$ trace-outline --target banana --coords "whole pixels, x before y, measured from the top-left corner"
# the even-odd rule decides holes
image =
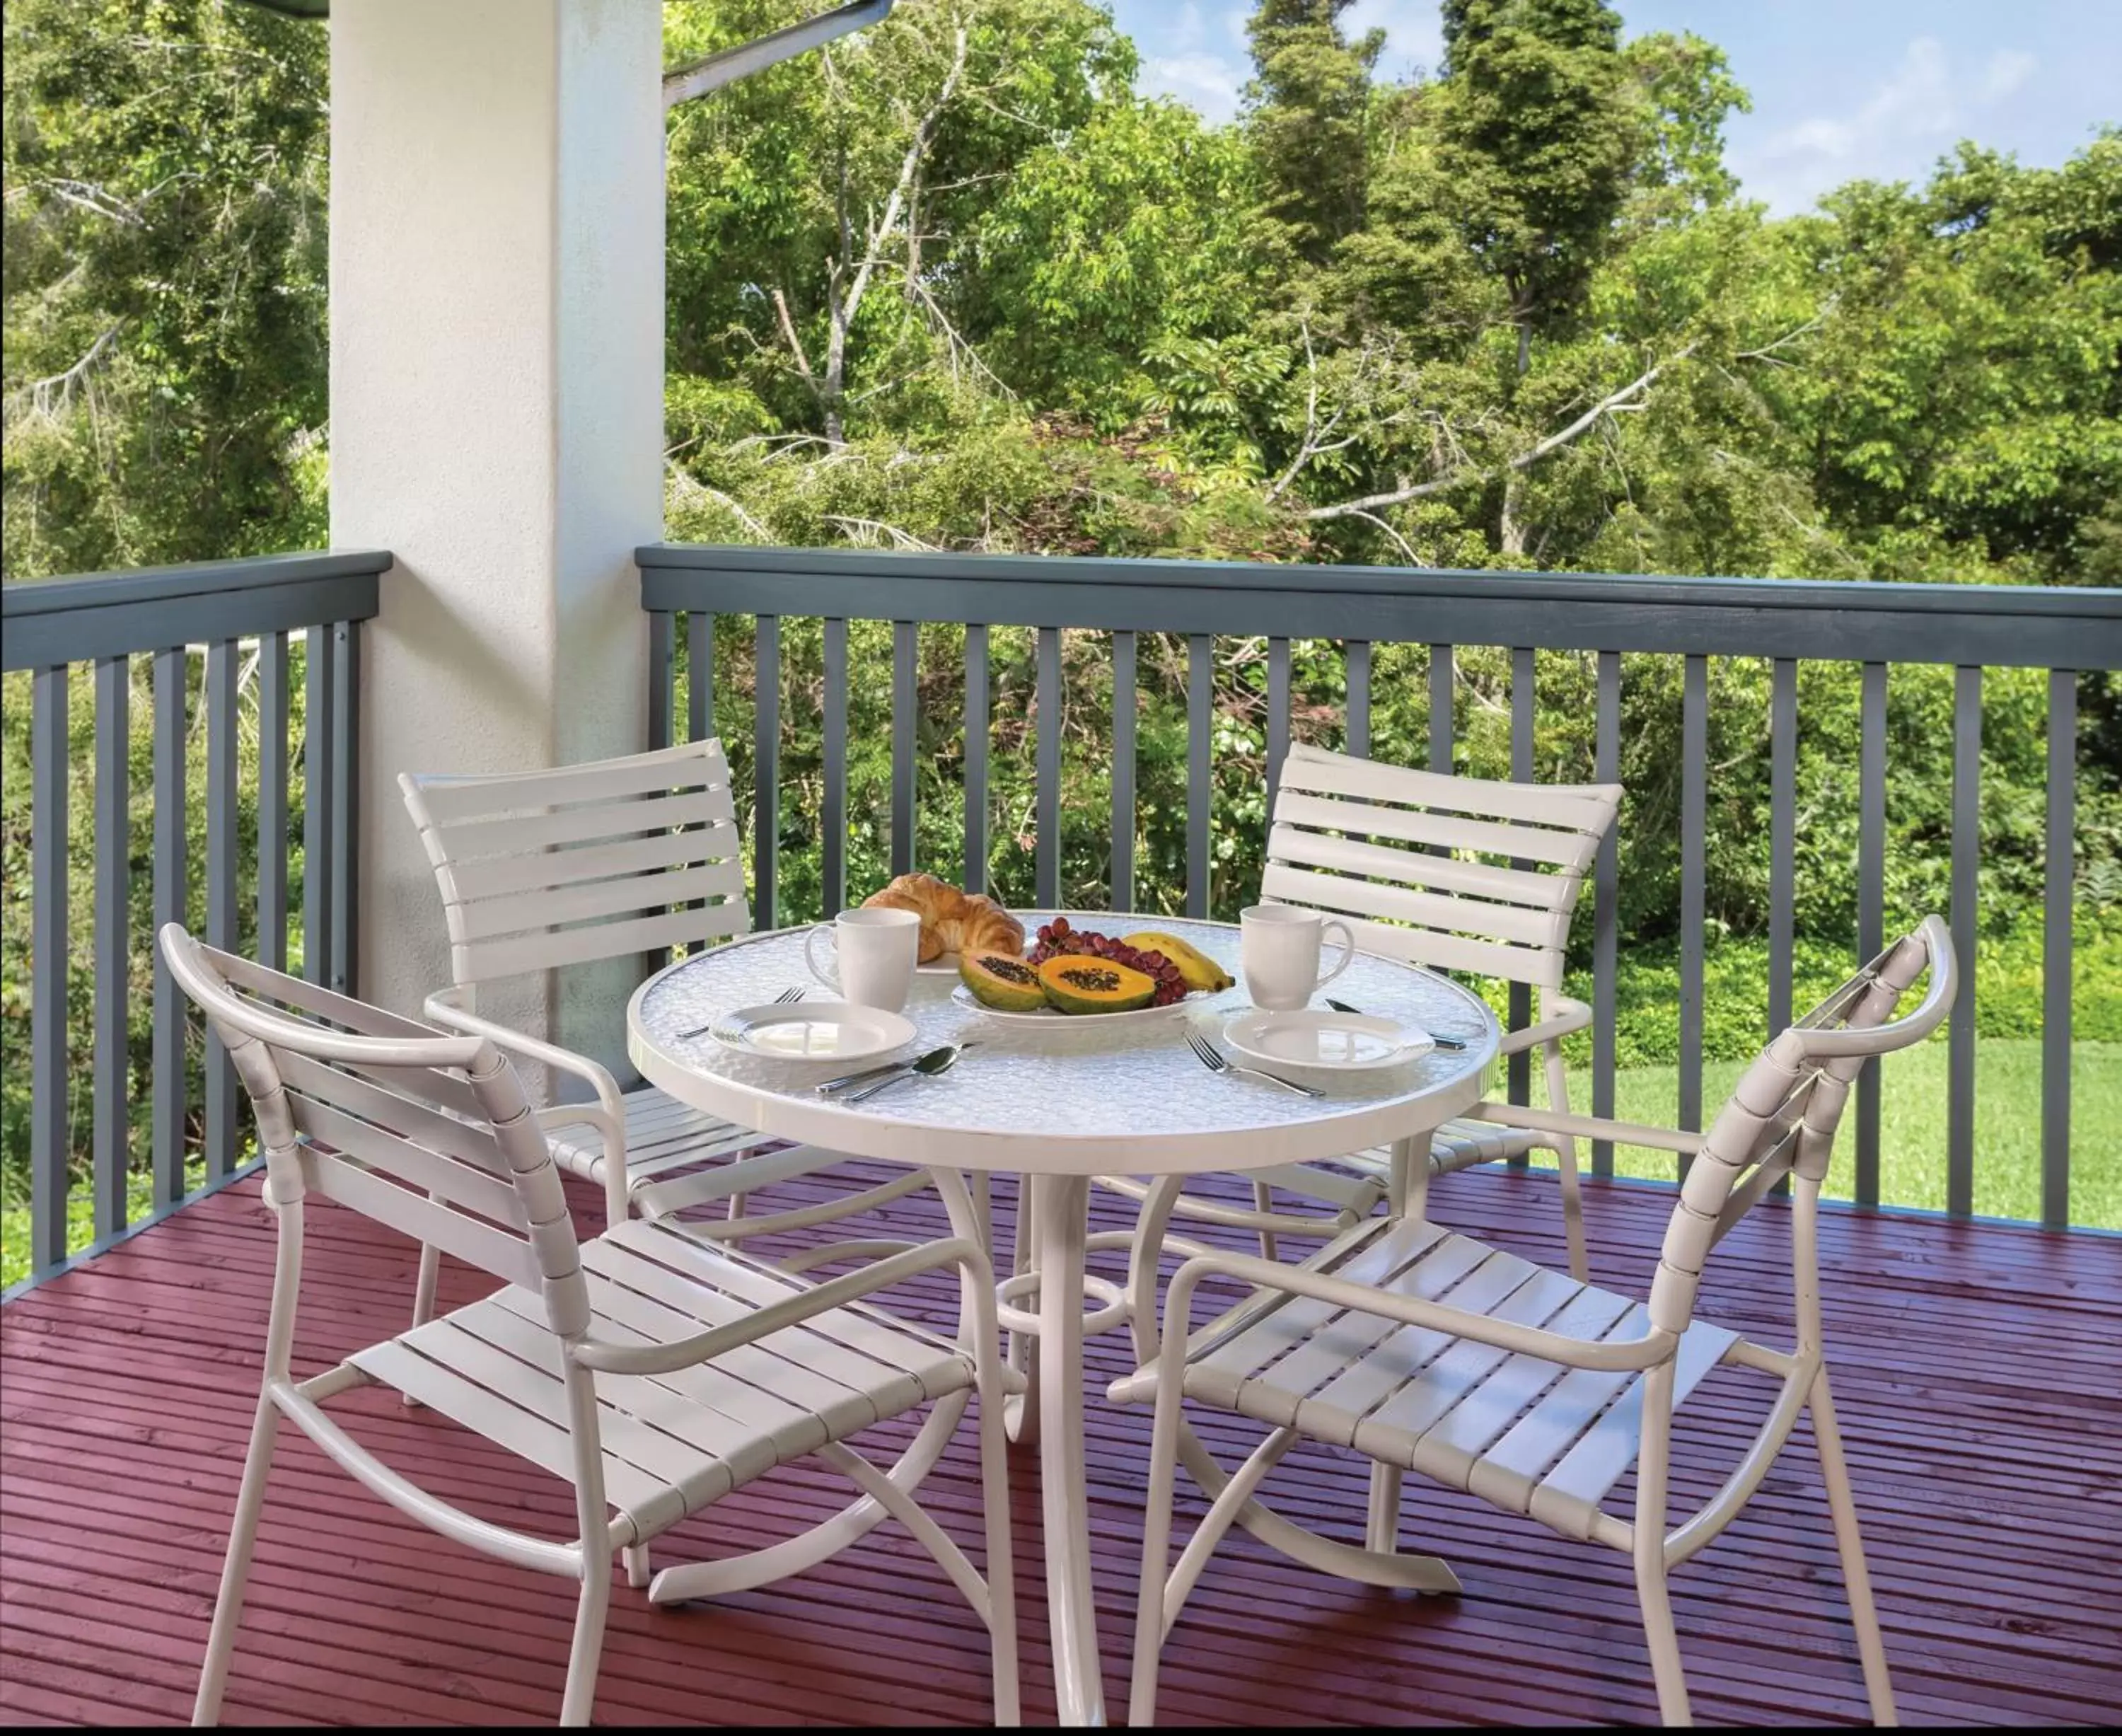
[[[1159,952],[1178,968],[1190,990],[1218,991],[1232,986],[1235,978],[1187,942],[1171,934],[1153,931],[1143,931],[1124,936],[1124,943],[1139,951]]]

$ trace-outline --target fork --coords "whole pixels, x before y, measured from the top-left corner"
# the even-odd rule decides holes
[[[775,997],[773,1004],[791,1004],[800,1001],[806,992],[804,987],[799,985],[787,990]],[[678,1033],[678,1040],[681,1041],[692,1039],[711,1032],[716,1028],[717,1021],[712,1021],[708,1024]]]
[[[1238,1065],[1222,1055],[1197,1032],[1190,1031],[1186,1034],[1186,1041],[1195,1055],[1212,1072],[1238,1075],[1259,1079],[1312,1098],[1325,1098],[1326,1093],[1306,1085],[1255,1069]]]

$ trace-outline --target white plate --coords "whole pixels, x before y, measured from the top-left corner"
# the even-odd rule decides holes
[[[1020,1024],[1052,1025],[1102,1028],[1120,1023],[1160,1019],[1188,1010],[1191,1004],[1187,998],[1161,1007],[1142,1008],[1126,1012],[1087,1014],[1065,1014],[1049,1006],[1023,1013],[998,1010],[982,1004],[962,982],[951,996],[956,1005],[1001,1022]]]
[[[959,954],[955,952],[946,951],[932,962],[918,964],[916,968],[918,974],[942,975],[955,977],[959,975]]]
[[[1232,1017],[1224,1027],[1224,1040],[1232,1048],[1255,1059],[1325,1070],[1354,1071],[1392,1065],[1429,1053],[1436,1046],[1427,1032],[1388,1018],[1301,1008],[1285,1012],[1253,1011]]]
[[[738,1009],[717,1018],[708,1033],[713,1041],[736,1052],[778,1060],[841,1062],[878,1055],[910,1043],[917,1034],[914,1022],[898,1013],[838,1001],[762,1004]]]

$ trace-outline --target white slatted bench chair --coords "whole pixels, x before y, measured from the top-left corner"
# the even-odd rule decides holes
[[[426,1017],[587,1083],[596,1099],[551,1121],[555,1155],[563,1168],[604,1188],[610,1224],[634,1210],[658,1219],[696,1206],[726,1206],[724,1219],[688,1219],[689,1233],[730,1242],[812,1228],[862,1214],[929,1184],[918,1169],[808,1205],[759,1214],[746,1209],[750,1193],[848,1163],[845,1155],[810,1145],[761,1150],[761,1136],[683,1104],[650,1085],[625,1091],[597,1061],[482,1016],[475,999],[480,987],[502,980],[740,936],[750,929],[727,765],[719,741],[708,739],[644,754],[540,771],[497,775],[400,774],[400,788],[437,877],[447,923],[454,986],[428,999]],[[791,1270],[846,1256],[891,1252],[904,1242],[872,1238],[807,1247],[783,1265]],[[415,1318],[425,1317],[433,1283],[432,1255],[423,1259]]]
[[[581,1582],[561,1721],[587,1723],[592,1707],[615,1556],[624,1555],[633,1584],[648,1584],[647,1545],[675,1524],[783,1462],[815,1454],[868,1497],[867,1523],[844,1514],[790,1542],[716,1564],[730,1589],[770,1582],[834,1551],[886,1515],[899,1518],[937,1560],[990,1628],[997,1722],[1017,1722],[1018,1692],[1001,1399],[1012,1382],[998,1364],[991,1265],[975,1238],[971,1198],[955,1176],[942,1183],[960,1233],[816,1285],[657,1222],[623,1219],[598,1239],[578,1243],[545,1130],[505,1053],[484,1037],[446,1033],[203,947],[173,924],[160,937],[172,974],[225,1042],[254,1107],[278,1239],[263,1379],[194,1715],[196,1724],[218,1719],[277,1434],[284,1418],[373,1495],[459,1543],[517,1565]],[[298,1382],[290,1364],[302,1280],[305,1201],[312,1195],[344,1205],[503,1280],[492,1296],[354,1353],[327,1372]],[[561,1542],[499,1525],[446,1501],[378,1457],[327,1412],[328,1401],[368,1383],[389,1387],[573,1486],[576,1534]],[[978,1391],[987,1577],[912,1500],[927,1464],[911,1448],[888,1475],[842,1444],[875,1423],[926,1405],[947,1434]],[[956,1343],[875,1313],[859,1299],[922,1271],[954,1267],[961,1274],[961,1333]]]
[[[1956,968],[1946,924],[1933,915],[1771,1045],[1750,1068],[1706,1135],[1673,1135],[1584,1117],[1541,1116],[1574,1134],[1693,1151],[1646,1305],[1415,1219],[1381,1219],[1352,1231],[1300,1268],[1232,1254],[1190,1259],[1171,1282],[1157,1354],[1110,1396],[1156,1406],[1130,1723],[1152,1722],[1161,1647],[1219,1540],[1234,1521],[1276,1542],[1255,1491],[1301,1438],[1352,1448],[1382,1470],[1396,1519],[1400,1474],[1415,1471],[1580,1541],[1603,1543],[1631,1555],[1663,1720],[1687,1724],[1690,1708],[1666,1586],[1667,1574],[1719,1535],[1755,1491],[1802,1415],[1810,1411],[1874,1720],[1894,1722],[1894,1701],[1825,1364],[1816,1240],[1817,1205],[1843,1104],[1864,1060],[1919,1042],[1942,1022],[1955,995]],[[1718,1240],[1786,1174],[1796,1182],[1790,1221],[1796,1349],[1784,1351],[1694,1317],[1701,1275]],[[1752,1370],[1780,1383],[1758,1433],[1710,1500],[1667,1530],[1672,1419],[1719,1367]],[[1376,1523],[1380,1485],[1373,1482],[1372,1552],[1318,1540],[1287,1551],[1376,1583],[1457,1589],[1444,1564],[1395,1562]],[[1223,1475],[1182,1423],[1186,1401],[1257,1420],[1272,1431],[1238,1471]],[[1216,1497],[1174,1568],[1168,1560],[1175,1463],[1182,1456]],[[1190,1336],[1194,1290],[1211,1275],[1255,1285],[1250,1297]],[[1633,1467],[1637,1482],[1629,1517],[1607,1511],[1606,1498]],[[1915,1011],[1889,1022],[1898,1000],[1928,967],[1930,984]]]
[[[1465,972],[1537,988],[1541,997],[1537,1023],[1503,1036],[1502,1055],[1540,1050],[1551,1107],[1567,1114],[1569,1102],[1561,1040],[1591,1022],[1591,1008],[1560,993],[1569,926],[1584,878],[1619,812],[1620,784],[1554,786],[1498,782],[1414,770],[1297,743],[1288,751],[1278,785],[1261,888],[1263,901],[1314,907],[1348,921],[1358,949],[1432,968]],[[1171,1208],[1176,1219],[1254,1231],[1271,1260],[1281,1233],[1317,1237],[1344,1231],[1366,1218],[1392,1191],[1391,1154],[1381,1147],[1325,1164],[1290,1165],[1251,1172],[1252,1208],[1181,1195]],[[1544,1149],[1557,1154],[1570,1270],[1588,1276],[1575,1139],[1551,1130],[1464,1119],[1447,1123],[1432,1136],[1428,1174],[1415,1182]],[[1101,1186],[1146,1201],[1151,1183],[1111,1176]],[[1275,1194],[1288,1193],[1324,1211],[1276,1210]],[[1176,1238],[1171,1245],[1183,1253],[1199,1246]]]

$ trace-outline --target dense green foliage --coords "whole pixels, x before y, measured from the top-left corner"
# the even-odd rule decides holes
[[[1443,65],[1404,81],[1379,76],[1381,38],[1348,34],[1347,0],[1260,0],[1249,29],[1257,73],[1234,124],[1137,92],[1134,48],[1090,0],[903,0],[888,22],[671,113],[667,144],[669,534],[706,540],[1956,583],[2122,583],[2122,132],[2110,129],[2058,168],[2031,168],[1967,143],[1919,186],[1855,182],[1784,219],[1747,200],[1723,163],[1722,127],[1748,101],[1716,46],[1690,34],[1624,37],[1608,0],[1446,0]],[[222,0],[12,0],[4,14],[6,578],[315,545],[324,530],[326,54],[323,31]],[[2045,678],[1997,671],[1984,692],[1981,1028],[2022,1035],[2037,1021]],[[1624,1061],[1669,1059],[1677,883],[1678,669],[1644,657],[1624,675]],[[1736,1054],[1758,1030],[1767,863],[1766,669],[1728,658],[1712,666],[1708,910],[1731,1020],[1712,1022],[1711,1053]],[[1797,919],[1809,974],[1846,957],[1853,928],[1855,672],[1826,662],[1802,670]],[[2122,989],[2122,696],[2106,674],[2081,683],[2079,1031],[2112,1039]],[[1889,809],[1891,915],[1944,905],[1951,673],[1910,667],[1893,677]],[[1260,646],[1217,643],[1214,906],[1226,914],[1257,883],[1267,698]],[[1185,648],[1151,636],[1141,647],[1137,896],[1176,909],[1185,880]],[[1108,882],[1110,653],[1094,634],[1065,641],[1063,886],[1095,904]],[[783,630],[783,918],[817,910],[822,663],[816,622]],[[989,880],[1005,898],[1030,901],[1033,679],[1027,636],[997,631]],[[922,865],[958,865],[962,632],[922,634]],[[23,1081],[26,692],[7,677],[6,1175],[19,1181]],[[850,879],[865,891],[889,859],[886,686],[864,676],[852,697]],[[1590,775],[1592,670],[1584,657],[1539,658],[1537,776]],[[1455,678],[1461,770],[1508,770],[1508,657],[1461,647]],[[1380,646],[1374,672],[1373,751],[1410,763],[1427,757],[1427,648]],[[665,9],[669,60],[688,59],[816,10],[814,0],[675,0]],[[1294,647],[1297,732],[1338,742],[1344,679],[1338,644]],[[717,719],[742,774],[752,735],[750,636],[730,620],[717,635]],[[75,719],[74,882],[84,897],[90,838],[85,713]],[[855,668],[879,669],[886,628],[855,623]],[[86,917],[74,1042],[86,1054]]]

